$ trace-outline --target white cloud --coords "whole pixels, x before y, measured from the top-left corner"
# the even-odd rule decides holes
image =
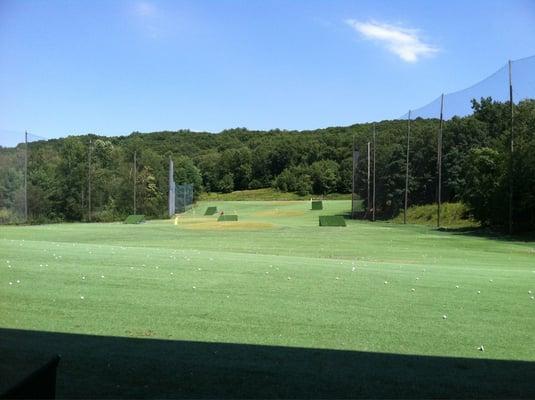
[[[379,23],[374,21],[366,22],[362,22],[352,19],[344,21],[360,34],[366,38],[382,44],[391,52],[400,57],[403,61],[411,63],[417,62],[422,56],[430,56],[438,52],[438,48],[429,44],[424,42],[419,36],[419,30],[406,28]]]
[[[150,17],[155,16],[156,12],[157,11],[155,6],[151,3],[146,1],[138,1],[134,6],[134,13],[140,17]]]

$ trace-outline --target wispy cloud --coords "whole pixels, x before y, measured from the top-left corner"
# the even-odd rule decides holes
[[[416,29],[407,28],[380,23],[373,21],[365,22],[349,19],[344,21],[356,31],[364,37],[383,45],[386,49],[400,57],[404,62],[414,63],[418,61],[421,57],[430,56],[438,52],[438,48],[423,41],[419,36],[420,31]]]
[[[164,31],[165,20],[162,13],[154,3],[145,0],[141,0],[133,3],[131,7],[131,12],[134,18],[135,23],[151,38],[155,39],[160,37]]]
[[[155,16],[157,10],[154,4],[150,3],[146,1],[140,1],[136,3],[135,4],[133,9],[135,14],[140,17],[148,17]]]

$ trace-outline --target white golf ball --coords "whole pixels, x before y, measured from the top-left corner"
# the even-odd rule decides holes
[[[447,315],[443,315],[443,319],[447,319]]]
[[[459,287],[459,285],[456,285],[457,290]]]
[[[413,288],[410,290],[413,292],[415,292],[415,289]]]
[[[480,294],[482,292],[478,290],[477,293],[478,294]]]
[[[84,297],[85,296],[80,296],[80,300],[81,298],[83,301]]]

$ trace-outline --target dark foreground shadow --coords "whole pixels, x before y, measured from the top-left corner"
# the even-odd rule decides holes
[[[61,354],[62,360],[58,368],[57,393],[58,398],[391,398],[535,398],[535,362],[528,362],[417,356],[360,352],[266,346],[93,336],[6,329],[0,329],[0,372],[1,392],[5,391],[8,383],[14,381],[52,354]]]

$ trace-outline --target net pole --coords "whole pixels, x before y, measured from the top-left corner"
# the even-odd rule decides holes
[[[409,172],[409,160],[410,140],[411,118],[411,110],[409,110],[408,115],[408,122],[407,137],[406,160],[406,167],[405,188],[404,211],[404,224],[408,223],[407,222],[408,195]]]
[[[88,221],[91,221],[91,160],[92,142],[90,138],[89,142],[88,157]]]
[[[136,215],[137,214],[136,201],[136,196],[137,176],[137,151],[134,151],[134,175],[133,194],[133,207],[134,213],[132,214]]]
[[[372,204],[373,208],[372,209],[372,220],[375,221],[375,217],[376,211],[375,213],[376,205],[376,136],[375,121],[373,124],[373,187]]]
[[[28,134],[26,130],[25,132],[25,151],[24,172],[24,213],[25,223],[29,222],[28,221],[28,166]]]
[[[512,74],[512,64],[511,60],[508,61],[509,73],[509,90],[510,112],[510,125],[510,149],[509,172],[509,213],[508,220],[509,230],[509,234],[513,234],[513,188],[514,190],[513,181],[513,174],[514,164],[513,160],[514,148],[514,110],[513,97]]]
[[[355,202],[355,159],[354,155],[355,147],[355,135],[353,135],[352,156],[352,188],[351,209],[351,218],[354,219],[355,217],[354,200]]]
[[[442,141],[443,119],[443,112],[444,98],[444,94],[441,95],[440,116],[440,121],[438,137],[437,144],[437,164],[438,176],[437,199],[437,227],[440,228],[441,224],[441,209],[442,175]]]
[[[371,154],[371,150],[370,143],[368,140],[367,145],[367,207],[366,214],[368,219],[369,215],[368,213],[370,208],[370,180],[370,173],[371,159],[370,161]]]

